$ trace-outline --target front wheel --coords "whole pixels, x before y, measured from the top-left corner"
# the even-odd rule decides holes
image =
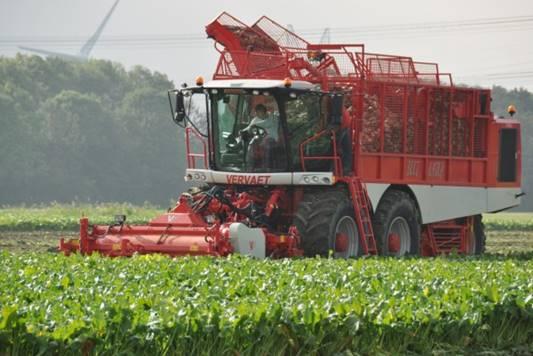
[[[360,241],[360,235],[355,220],[353,207],[348,193],[342,190],[328,190],[324,191],[310,190],[305,193],[303,198],[299,205],[294,218],[294,223],[301,237],[302,248],[305,256],[312,257],[318,255],[326,257],[332,251],[334,257],[341,258],[359,257],[362,253],[362,247]]]
[[[409,195],[403,191],[393,190],[389,190],[382,198],[377,208],[373,219],[374,233],[376,238],[378,250],[381,255],[394,256],[418,255],[420,248],[420,225],[416,205]]]

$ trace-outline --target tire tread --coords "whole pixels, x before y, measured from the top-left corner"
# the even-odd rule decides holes
[[[330,246],[329,237],[335,215],[341,207],[351,206],[351,202],[346,191],[338,189],[333,190],[310,190],[305,192],[303,198],[298,207],[293,223],[297,228],[300,233],[302,240],[302,245],[305,256],[312,257],[318,255],[323,256],[327,256]]]

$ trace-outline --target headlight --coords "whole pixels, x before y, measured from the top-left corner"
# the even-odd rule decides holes
[[[332,183],[332,177],[318,173],[317,175],[310,173],[312,174],[306,174],[301,176],[299,182],[300,184],[321,185],[331,185]]]

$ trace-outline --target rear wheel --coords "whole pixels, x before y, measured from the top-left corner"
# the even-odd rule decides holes
[[[482,221],[482,215],[474,215],[473,218],[473,227],[468,238],[467,245],[467,249],[466,253],[472,255],[479,255],[485,252],[486,238],[484,229],[484,225]]]
[[[335,257],[342,258],[356,257],[362,255],[362,247],[360,241],[360,237],[354,217],[354,210],[349,196],[347,192],[340,190],[328,190],[324,191],[307,191],[299,205],[294,219],[294,223],[301,237],[301,241],[305,256],[312,257],[317,255],[324,256],[328,256],[330,249]]]
[[[420,247],[420,225],[416,205],[409,195],[403,191],[393,190],[389,190],[382,198],[376,210],[373,220],[374,232],[380,254],[390,256],[418,255]]]

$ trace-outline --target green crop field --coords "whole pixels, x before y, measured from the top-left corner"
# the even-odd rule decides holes
[[[533,231],[533,213],[498,213],[494,214],[483,214],[483,221],[485,225],[488,230],[512,230],[529,231]]]
[[[443,354],[533,354],[533,214],[485,214],[484,219],[487,230],[487,255],[479,257],[457,257],[396,259],[373,257],[354,260],[304,259],[258,261],[234,256],[226,259],[147,256],[113,259],[77,256],[65,257],[56,253],[58,237],[75,237],[79,216],[86,215],[95,223],[110,223],[115,214],[126,214],[130,223],[144,223],[165,210],[151,206],[137,207],[126,204],[66,205],[55,204],[51,206],[7,207],[0,210],[0,355],[55,354],[212,354],[244,355],[269,354]]]
[[[533,351],[533,262],[531,253],[507,257],[411,259],[369,258],[355,260],[309,259],[256,261],[241,256],[224,259],[202,258],[169,258],[161,256],[139,256],[128,259],[119,259],[27,253],[16,255],[4,252],[0,256],[2,268],[0,272],[0,350],[7,354],[187,354],[265,355],[270,354],[333,354],[349,350],[361,354],[385,353],[389,354],[445,352],[466,353],[492,351],[527,353]]]
[[[41,205],[14,207],[6,207],[0,208],[0,231],[33,231],[37,230],[46,231],[73,231],[78,229],[79,219],[83,216],[89,217],[92,223],[101,224],[108,224],[112,222],[115,215],[119,214],[123,214],[127,215],[127,222],[132,224],[141,223],[145,223],[154,217],[161,214],[166,210],[149,205],[141,206],[136,206],[129,204],[110,203],[102,204],[81,204],[77,203],[67,204],[60,204],[56,203],[49,205]]]
[[[128,216],[128,222],[133,224],[140,223],[145,223],[154,217],[164,213],[166,209],[149,205],[141,206],[136,206],[129,204],[108,203],[104,204],[81,204],[77,203],[67,204],[44,205],[13,207],[0,207],[0,231],[76,231],[80,217],[85,216],[89,217],[90,221],[97,224],[107,224],[113,221],[114,214],[124,214]],[[484,222],[488,230],[510,230],[533,231],[533,213],[499,213],[497,214],[484,214]]]

